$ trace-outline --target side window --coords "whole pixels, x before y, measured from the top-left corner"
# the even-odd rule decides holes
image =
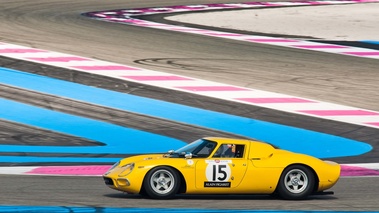
[[[218,149],[213,156],[215,158],[242,158],[244,153],[244,145],[228,144],[222,144]]]
[[[235,156],[237,158],[243,158],[244,153],[245,145],[236,145],[236,149]]]
[[[216,145],[216,143],[212,142],[210,142],[203,147],[196,153],[194,153],[198,156],[196,157],[207,157],[211,154],[214,149]]]

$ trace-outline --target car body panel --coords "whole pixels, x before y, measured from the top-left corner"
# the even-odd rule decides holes
[[[151,169],[157,167],[169,167],[173,168],[180,174],[184,181],[185,187],[183,193],[190,194],[270,194],[275,192],[280,178],[285,168],[291,165],[303,165],[310,168],[314,172],[317,182],[315,192],[325,190],[330,188],[338,181],[340,173],[340,168],[339,164],[329,161],[324,161],[307,155],[294,153],[276,148],[267,143],[249,140],[241,139],[219,138],[213,137],[201,139],[211,141],[213,143],[198,149],[199,156],[189,157],[175,157],[169,154],[162,154],[142,155],[126,158],[122,160],[106,173],[103,176],[110,188],[130,193],[141,193],[143,188],[144,179]],[[230,149],[233,156],[225,155]],[[133,165],[131,171],[129,165]]]

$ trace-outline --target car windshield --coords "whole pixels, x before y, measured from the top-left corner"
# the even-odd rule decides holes
[[[185,154],[192,153],[193,157],[208,157],[212,152],[216,146],[217,144],[216,142],[204,139],[199,139],[175,151],[170,157],[183,157]]]

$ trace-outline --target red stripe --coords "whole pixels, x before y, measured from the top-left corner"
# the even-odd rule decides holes
[[[72,68],[75,68],[89,71],[102,70],[140,70],[137,68],[131,67],[119,65],[101,65],[103,66],[97,65],[93,65],[95,66],[72,66]]]
[[[180,80],[193,80],[193,79],[177,76],[122,76],[122,77],[135,80],[142,81],[163,81]]]
[[[342,52],[345,54],[360,56],[379,56],[379,51],[377,52]]]
[[[6,49],[0,49],[0,53],[32,53],[47,52],[47,51],[35,49],[30,49],[14,48],[8,48]]]
[[[328,49],[343,48],[347,48],[349,47],[334,45],[290,45],[292,46],[301,48],[312,49]]]
[[[268,38],[266,39],[247,39],[245,40],[256,42],[265,42],[269,43],[274,42],[300,42],[295,40],[283,39]]]
[[[299,98],[237,98],[236,100],[244,101],[246,102],[263,104],[270,103],[315,103],[312,101]]]
[[[31,57],[27,59],[43,62],[61,62],[78,61],[88,61],[89,59],[78,57],[53,57],[37,58]]]
[[[177,88],[192,91],[249,91],[249,89],[241,88],[230,86],[186,86],[182,87],[175,87]]]
[[[218,36],[226,36],[224,37],[229,36],[244,36],[240,34],[223,33],[204,33],[205,35]]]
[[[379,122],[369,122],[371,123],[366,123],[366,124],[374,126],[378,126],[379,128]]]
[[[85,166],[45,166],[36,168],[28,172],[25,173],[30,174],[44,174],[53,175],[51,174],[60,175],[99,175],[103,174],[108,170],[109,170],[110,166],[106,165],[89,165]]]

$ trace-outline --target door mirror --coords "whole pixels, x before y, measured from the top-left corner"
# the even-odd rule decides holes
[[[193,154],[191,153],[186,153],[185,155],[185,159],[191,159],[193,156]]]

